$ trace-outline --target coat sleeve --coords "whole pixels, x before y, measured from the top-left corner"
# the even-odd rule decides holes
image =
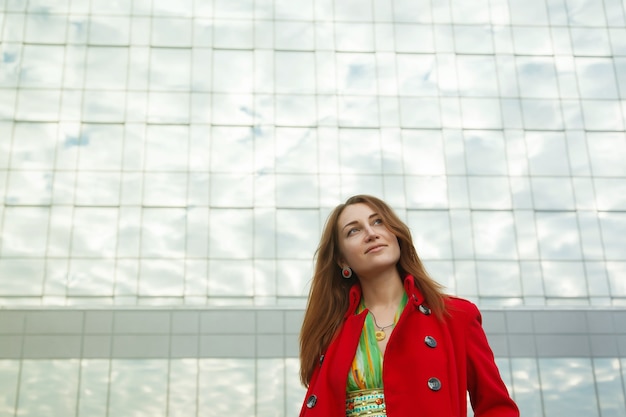
[[[501,377],[482,325],[482,317],[477,307],[472,303],[468,302],[468,308],[469,312],[467,330],[467,381],[470,398],[475,417],[519,417],[519,411],[517,406],[511,398]]]

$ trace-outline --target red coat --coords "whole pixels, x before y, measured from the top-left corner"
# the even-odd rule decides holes
[[[410,276],[403,281],[408,297],[408,302],[391,335],[386,348],[383,367],[383,380],[387,413],[388,417],[467,417],[467,394],[469,390],[475,417],[519,417],[519,412],[502,381],[482,326],[480,312],[472,302],[450,296],[447,302],[448,315],[442,323],[423,303],[423,298]],[[361,298],[360,286],[354,285],[350,292],[350,305],[340,332],[330,345],[315,369],[299,417],[345,417],[345,405],[347,376],[360,338],[367,310],[358,315],[354,314]]]

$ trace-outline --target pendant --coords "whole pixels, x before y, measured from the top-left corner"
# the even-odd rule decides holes
[[[381,341],[385,339],[386,335],[384,331],[382,330],[377,330],[379,331],[375,331],[375,337],[377,341]]]

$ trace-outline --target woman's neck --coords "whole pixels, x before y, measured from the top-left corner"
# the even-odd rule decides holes
[[[403,283],[397,270],[395,269],[386,274],[376,276],[375,278],[370,278],[360,279],[363,301],[368,309],[379,308],[397,307],[404,293]]]

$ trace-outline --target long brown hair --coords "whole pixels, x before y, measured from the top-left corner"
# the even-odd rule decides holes
[[[300,335],[300,378],[303,385],[308,387],[314,370],[321,354],[325,351],[341,325],[349,304],[348,295],[351,287],[358,279],[354,276],[350,279],[343,279],[339,265],[341,256],[338,241],[338,219],[345,207],[353,204],[362,203],[367,204],[380,215],[385,226],[397,237],[400,248],[400,258],[396,266],[403,278],[407,273],[414,277],[416,286],[422,291],[426,302],[437,317],[442,318],[445,310],[443,287],[428,275],[415,249],[409,229],[385,202],[375,197],[366,195],[356,195],[336,207],[328,217],[315,256],[315,269]]]

